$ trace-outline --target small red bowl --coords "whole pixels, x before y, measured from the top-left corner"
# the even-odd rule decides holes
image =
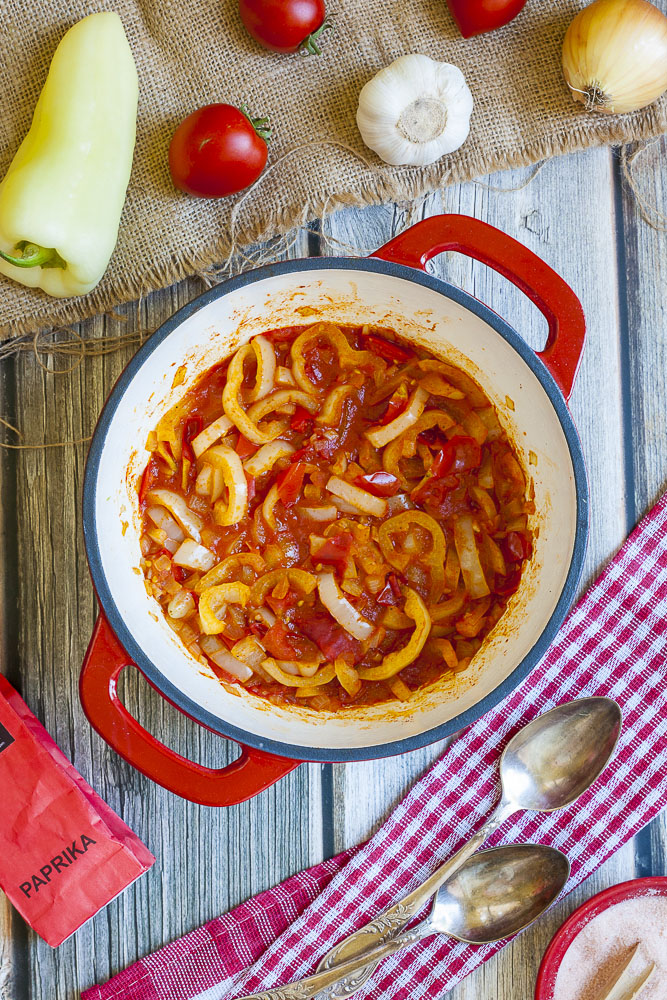
[[[553,1000],[553,996],[558,972],[565,953],[576,937],[591,920],[610,907],[628,899],[651,895],[667,896],[667,876],[650,876],[624,882],[604,890],[582,904],[562,925],[552,939],[543,957],[538,973],[535,992],[535,1000]]]

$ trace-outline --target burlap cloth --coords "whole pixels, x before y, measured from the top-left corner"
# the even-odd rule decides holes
[[[443,0],[396,3],[391,0],[327,0],[336,28],[324,38],[323,56],[276,55],[259,48],[246,34],[237,15],[237,0],[112,0],[106,4],[85,0],[0,0],[0,86],[3,97],[0,119],[0,174],[4,173],[28,126],[54,50],[64,31],[79,18],[100,9],[114,9],[121,15],[136,59],[140,81],[139,115],[134,166],[115,255],[99,287],[83,298],[56,300],[0,277],[0,331],[9,336],[72,323],[228,259],[232,242],[232,208],[241,196],[216,201],[195,199],[174,191],[167,167],[167,148],[176,124],[197,106],[214,101],[247,102],[255,112],[270,115],[275,129],[269,163],[283,158],[238,209],[233,238],[238,245],[269,237],[340,206],[411,199],[445,184],[470,179],[504,167],[523,165],[579,148],[652,137],[667,130],[667,98],[634,115],[614,117],[583,113],[573,102],[562,79],[560,53],[566,26],[587,0],[532,0],[513,23],[491,35],[462,40]],[[426,168],[391,168],[362,144],[354,119],[359,91],[369,78],[398,55],[415,52],[456,64],[463,70],[475,100],[470,137],[459,151]]]

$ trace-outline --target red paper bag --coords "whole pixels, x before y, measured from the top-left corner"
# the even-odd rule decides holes
[[[156,858],[81,777],[6,679],[0,674],[0,886],[28,923],[49,944],[54,948],[152,866]]]

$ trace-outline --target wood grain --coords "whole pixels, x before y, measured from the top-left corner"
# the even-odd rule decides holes
[[[0,905],[0,999],[9,1000],[73,1000],[80,990],[293,872],[367,837],[444,746],[438,745],[401,757],[349,765],[305,765],[251,802],[225,811],[201,808],[174,798],[120,761],[90,729],[79,706],[75,683],[96,612],[81,537],[80,497],[86,445],[0,455],[0,560],[4,570],[0,587],[0,664],[80,771],[159,856],[155,869],[55,952],[29,932],[4,901]],[[591,536],[582,589],[614,552],[633,523],[665,487],[667,476],[667,315],[667,240],[640,220],[611,152],[599,149],[549,162],[525,188],[526,171],[516,171],[448,189],[412,206],[394,205],[338,213],[323,220],[321,241],[301,232],[289,255],[369,253],[411,222],[439,211],[468,213],[498,226],[536,251],[570,283],[585,304],[589,342],[571,404],[588,463],[591,492]],[[29,441],[71,439],[89,435],[106,395],[131,354],[89,359],[69,376],[43,370],[29,353],[0,367],[1,415],[21,428]],[[646,871],[664,871],[667,826],[659,819],[533,928],[456,988],[451,1000],[530,1000],[540,958],[554,929],[579,902],[602,887]],[[218,765],[234,757],[233,746],[196,726],[169,706],[133,671],[123,680],[122,697],[147,728],[181,753]],[[433,272],[488,303],[539,349],[547,327],[534,306],[498,275],[458,254],[447,254],[433,263]],[[120,317],[96,317],[79,328],[85,339],[156,326],[202,289],[194,280],[150,296],[139,305],[118,310]],[[647,196],[664,205],[667,176],[663,146],[642,174]]]

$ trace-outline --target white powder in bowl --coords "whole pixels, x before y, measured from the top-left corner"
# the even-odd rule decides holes
[[[665,1000],[667,996],[667,897],[648,894],[620,902],[608,908],[590,921],[573,940],[563,958],[557,976],[552,1000],[598,1000],[611,985],[637,942],[639,947],[628,971],[638,977],[651,963],[655,963],[655,970],[640,995],[640,1000]]]

